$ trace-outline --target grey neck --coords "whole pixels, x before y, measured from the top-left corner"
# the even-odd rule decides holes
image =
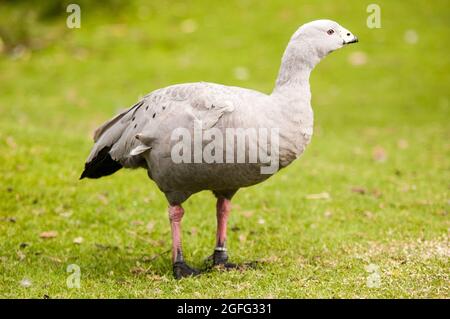
[[[321,60],[316,51],[307,41],[303,41],[300,39],[292,39],[289,43],[283,55],[282,61],[275,87],[272,94],[294,95],[304,95],[305,93],[310,94],[309,79],[311,72],[317,63]]]

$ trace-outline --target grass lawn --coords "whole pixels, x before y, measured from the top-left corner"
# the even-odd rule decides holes
[[[302,4],[298,1],[175,1],[157,1],[150,5],[142,0],[116,9],[82,6],[82,29],[66,29],[64,12],[57,18],[36,22],[30,31],[38,49],[23,48],[0,54],[0,298],[201,298],[253,297],[262,298],[371,298],[414,297],[449,298],[449,206],[450,202],[449,55],[450,10],[448,1],[380,1],[382,28],[366,28],[366,1],[317,1]],[[333,18],[360,38],[360,43],[331,54],[315,68],[311,80],[316,130],[311,144],[301,158],[264,183],[238,192],[230,220],[229,251],[232,262],[265,261],[256,269],[229,272],[213,271],[198,277],[177,281],[172,278],[170,230],[164,197],[143,170],[123,171],[99,180],[77,180],[92,145],[92,131],[119,110],[134,103],[141,96],[160,87],[183,82],[210,81],[271,92],[285,45],[297,26],[317,18]],[[184,205],[183,236],[186,261],[200,268],[214,248],[215,228],[214,197],[206,192],[195,195]],[[69,264],[79,265],[81,273],[80,289],[66,287]],[[6,21],[23,6],[1,4],[0,21]]]

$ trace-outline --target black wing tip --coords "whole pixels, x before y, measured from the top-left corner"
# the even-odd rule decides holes
[[[107,176],[112,174],[123,167],[120,163],[112,159],[111,155],[109,153],[111,147],[104,147],[97,155],[97,156],[87,163],[85,163],[85,167],[79,179],[80,180],[86,178],[99,178],[103,176]]]

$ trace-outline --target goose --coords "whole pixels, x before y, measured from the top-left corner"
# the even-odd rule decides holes
[[[188,265],[183,256],[181,237],[181,222],[185,212],[182,205],[191,195],[204,190],[212,191],[217,199],[216,209],[217,227],[215,248],[212,257],[213,265],[232,269],[237,266],[229,261],[226,247],[227,231],[227,222],[231,209],[231,200],[239,189],[263,182],[299,157],[311,140],[313,129],[313,114],[309,78],[314,67],[328,54],[347,45],[358,41],[357,37],[334,21],[324,19],[310,22],[300,26],[292,36],[285,50],[273,91],[268,94],[245,88],[202,82],[178,84],[155,90],[144,97],[138,102],[102,125],[94,133],[94,145],[87,159],[80,179],[100,177],[110,175],[122,168],[145,168],[149,177],[165,195],[168,202],[168,213],[172,237],[172,260],[173,274],[176,279],[200,274],[199,270]]]

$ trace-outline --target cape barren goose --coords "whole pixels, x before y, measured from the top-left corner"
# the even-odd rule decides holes
[[[273,92],[269,95],[248,89],[203,82],[174,85],[151,92],[136,104],[99,127],[94,134],[95,144],[87,160],[81,177],[96,178],[109,175],[124,167],[131,168],[143,167],[165,195],[169,204],[168,213],[171,226],[173,246],[173,271],[176,278],[194,275],[200,273],[186,264],[182,254],[181,235],[181,222],[184,212],[181,205],[193,194],[203,190],[211,190],[217,198],[216,212],[217,220],[216,247],[213,254],[213,264],[231,268],[235,265],[228,263],[226,244],[227,220],[231,209],[230,201],[239,188],[260,183],[299,157],[311,139],[313,127],[313,112],[310,105],[311,97],[309,81],[310,73],[320,60],[333,51],[358,40],[352,33],[332,20],[318,20],[303,25],[292,36],[283,55],[280,70]],[[238,135],[244,131],[244,140]]]

